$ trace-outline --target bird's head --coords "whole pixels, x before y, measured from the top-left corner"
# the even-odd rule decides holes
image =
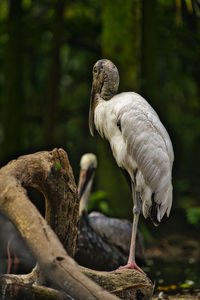
[[[111,99],[117,92],[119,84],[119,75],[117,67],[109,60],[105,59],[101,59],[96,62],[93,68],[93,80],[92,85],[90,102],[89,119],[89,126],[90,132],[93,137],[94,133],[94,111],[97,104],[97,100],[96,96],[99,95],[102,99],[107,100]]]

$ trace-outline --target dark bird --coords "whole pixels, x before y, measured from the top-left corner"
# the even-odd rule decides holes
[[[130,92],[121,93],[116,95],[119,84],[119,74],[115,65],[110,61],[106,59],[98,60],[93,69],[93,78],[90,103],[89,118],[89,127],[91,135],[94,135],[94,128],[96,128],[100,135],[109,141],[113,155],[119,167],[123,169],[129,179],[132,192],[133,206],[133,215],[134,213],[131,242],[128,261],[126,265],[120,268],[135,268],[143,272],[137,265],[135,261],[135,249],[136,235],[140,212],[142,212],[145,218],[150,217],[154,225],[158,225],[165,214],[169,215],[172,203],[172,168],[174,157],[172,144],[169,136],[165,128],[161,122],[157,114],[147,101],[143,97],[136,93]]]

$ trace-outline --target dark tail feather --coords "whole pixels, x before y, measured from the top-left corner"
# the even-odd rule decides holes
[[[159,207],[159,206],[155,201],[154,199],[155,193],[152,193],[152,198],[151,196],[152,204],[150,215],[150,218],[154,225],[157,226],[161,223],[160,222],[157,218],[157,214]]]

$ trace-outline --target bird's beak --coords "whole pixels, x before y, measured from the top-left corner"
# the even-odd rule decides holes
[[[88,183],[92,177],[94,173],[94,169],[95,168],[91,167],[86,170],[81,170],[80,173],[79,177],[78,192],[79,198],[81,198],[85,190]]]
[[[93,85],[92,87],[90,101],[89,116],[89,127],[90,133],[93,137],[94,135],[94,118],[95,102],[95,93]]]
[[[82,196],[85,189],[86,183],[86,177],[87,173],[86,170],[81,170],[80,173],[79,177],[78,190],[78,194],[80,199],[81,197]]]

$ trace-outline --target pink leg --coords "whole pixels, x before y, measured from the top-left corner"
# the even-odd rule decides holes
[[[131,243],[130,245],[129,256],[127,264],[124,266],[119,267],[119,269],[132,268],[136,269],[141,272],[144,273],[144,271],[138,266],[137,265],[135,261],[135,246],[136,238],[137,226],[139,218],[139,214],[137,213],[133,215],[135,216],[134,217],[132,231]]]
[[[141,207],[141,202],[140,198],[138,194],[134,192],[134,188],[132,183],[132,194],[135,199],[134,210],[134,214],[132,230],[131,243],[130,245],[129,256],[127,264],[124,266],[119,267],[119,269],[132,268],[136,269],[141,272],[144,273],[144,271],[139,267],[137,265],[135,261],[135,253],[136,237],[137,229],[139,218]]]

